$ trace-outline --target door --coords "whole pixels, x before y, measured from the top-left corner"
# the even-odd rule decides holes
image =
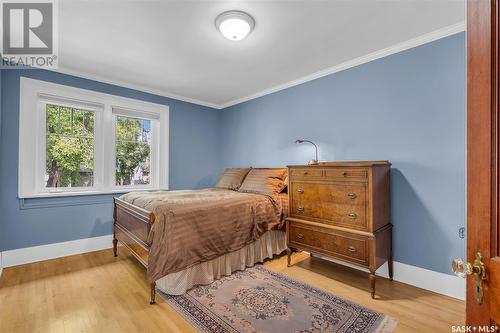
[[[498,52],[499,0],[469,0],[467,6],[467,64],[468,68],[467,97],[467,138],[467,187],[467,257],[468,265],[455,262],[455,270],[463,274],[467,273],[466,316],[467,325],[479,326],[488,326],[492,323],[500,323],[500,289],[499,210],[499,132],[498,99],[499,95],[498,76]],[[483,269],[477,257],[478,252],[482,255]]]

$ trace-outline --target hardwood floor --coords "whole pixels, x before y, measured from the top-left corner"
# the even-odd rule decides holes
[[[5,269],[0,279],[0,332],[193,332],[192,327],[158,296],[156,305],[149,305],[149,286],[146,282],[144,268],[124,249],[120,249],[118,258],[114,258],[111,250],[100,251]],[[302,253],[293,254],[294,267],[286,268],[286,255],[267,262],[265,267],[282,272],[316,286],[333,292],[337,295],[382,312],[399,320],[396,332],[451,332],[451,325],[463,325],[465,306],[463,302],[410,286],[380,278],[377,284],[378,300],[371,299],[366,273],[352,270]]]

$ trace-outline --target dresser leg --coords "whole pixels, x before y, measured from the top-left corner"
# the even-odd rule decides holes
[[[151,306],[153,304],[155,304],[156,288],[156,282],[154,282],[150,284],[150,294],[151,292],[150,298],[151,296],[150,302]]]
[[[117,257],[118,256],[117,251],[117,246],[118,240],[115,238],[113,238],[113,249],[114,257]]]
[[[388,268],[389,280],[392,281],[393,281],[393,260],[391,257],[388,262]]]
[[[375,289],[376,277],[374,273],[375,272],[370,272],[369,279],[370,283],[371,295],[372,299],[375,299]]]
[[[287,254],[287,267],[291,267],[291,258],[292,250],[291,248],[287,248],[286,250]]]

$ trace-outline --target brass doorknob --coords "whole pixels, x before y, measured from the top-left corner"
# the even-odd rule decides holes
[[[484,264],[482,260],[483,259],[481,253],[478,252],[473,263],[465,262],[462,258],[457,258],[452,261],[452,270],[455,275],[459,277],[464,278],[468,275],[474,274],[475,278],[475,284],[476,300],[478,304],[482,304],[483,295],[483,291],[482,282],[486,277],[486,272]]]
[[[471,264],[469,262],[465,262],[462,258],[455,258],[452,262],[452,270],[455,275],[459,277],[464,278],[468,275],[472,274],[473,269]]]
[[[457,258],[452,261],[452,270],[455,275],[459,277],[464,278],[468,275],[474,274],[484,276],[485,272],[484,265],[482,261],[482,256],[479,252],[476,254],[476,258],[473,264],[466,262],[461,258]]]

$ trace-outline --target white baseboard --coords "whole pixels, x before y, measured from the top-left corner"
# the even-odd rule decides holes
[[[448,296],[462,300],[465,300],[466,288],[466,279],[460,278],[453,275],[446,274],[398,262],[393,262],[394,274],[393,279],[397,281],[431,291]],[[315,254],[314,256],[360,270],[368,272],[368,270],[336,260],[328,258]],[[388,271],[387,262],[376,271],[376,275],[388,278]]]
[[[112,235],[103,236],[90,238],[50,244],[19,249],[4,251],[2,255],[2,259],[3,267],[9,267],[46,260],[73,255],[112,248]]]

